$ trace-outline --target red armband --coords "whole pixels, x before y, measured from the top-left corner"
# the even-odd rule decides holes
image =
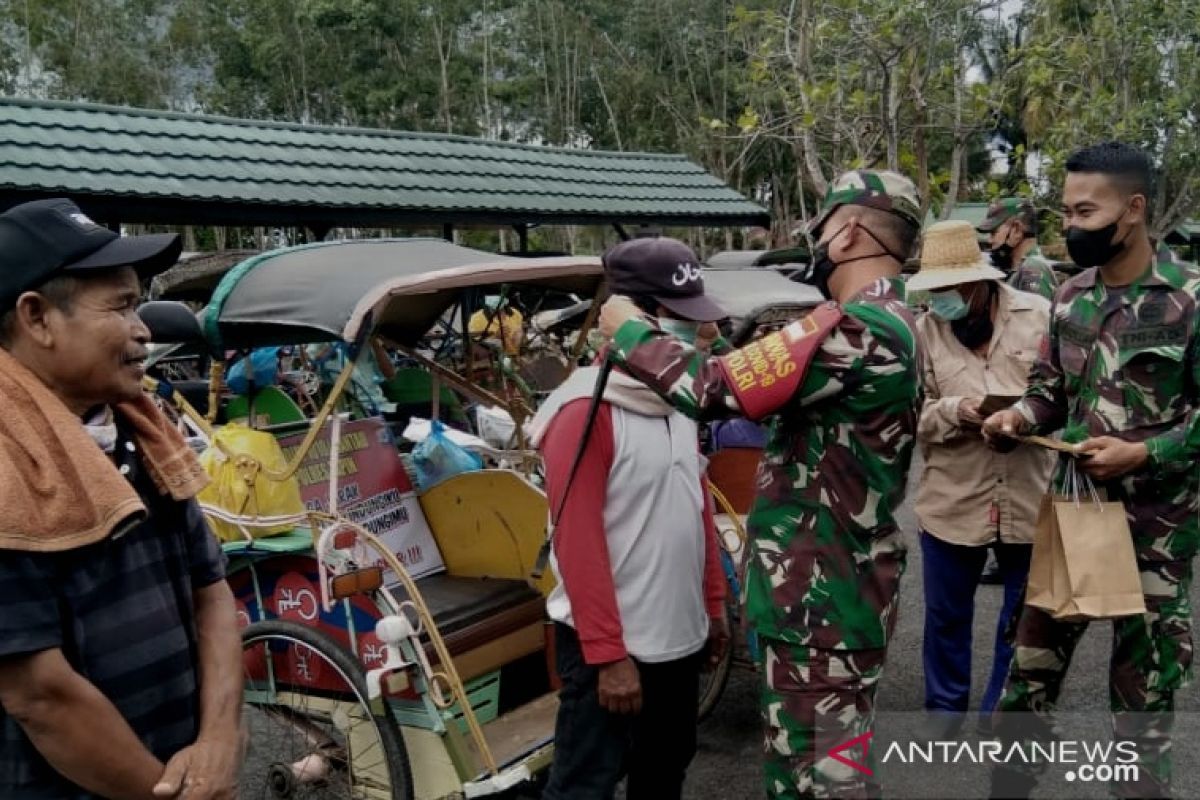
[[[808,316],[723,357],[718,359],[729,386],[746,417],[757,421],[771,414],[787,403],[801,386],[811,363],[820,345],[845,315],[838,303],[826,303],[815,308]]]

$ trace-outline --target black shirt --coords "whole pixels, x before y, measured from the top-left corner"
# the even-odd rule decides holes
[[[0,658],[60,647],[71,666],[110,700],[148,749],[164,763],[177,751],[193,743],[198,732],[198,660],[192,591],[224,579],[224,558],[195,501],[180,502],[158,492],[128,437],[120,433],[112,459],[134,486],[147,508],[147,518],[123,535],[62,553],[32,553],[0,549]],[[57,800],[92,797],[65,779],[42,758],[18,724],[0,708],[0,798],[53,798]]]

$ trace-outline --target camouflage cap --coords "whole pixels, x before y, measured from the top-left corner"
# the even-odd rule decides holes
[[[833,212],[844,205],[856,205],[874,208],[895,214],[919,228],[921,224],[919,195],[912,181],[896,172],[875,170],[857,170],[844,173],[831,184],[824,199],[819,215],[808,226],[809,233],[816,235]]]
[[[976,229],[982,233],[990,233],[1009,220],[1015,218],[1020,218],[1025,223],[1027,228],[1032,228],[1036,220],[1036,212],[1033,205],[1029,200],[1019,197],[1010,197],[997,200],[989,205],[986,218]]]

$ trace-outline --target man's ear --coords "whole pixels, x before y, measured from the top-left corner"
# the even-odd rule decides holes
[[[841,224],[842,230],[835,238],[841,238],[842,242],[840,252],[846,253],[852,251],[859,243],[860,239],[863,235],[860,218],[857,214],[849,214]]]
[[[51,327],[49,317],[54,308],[44,296],[34,291],[29,291],[19,295],[14,309],[16,316],[16,328],[20,335],[30,339],[41,347],[48,348],[53,345],[54,337]]]
[[[1006,243],[1012,239],[1013,232],[1017,232],[1017,239],[1018,243],[1024,240],[1026,232],[1025,227],[1025,223],[1019,219],[1014,219],[1010,221],[1010,228],[1008,234],[1005,238]]]
[[[1148,222],[1147,212],[1148,208],[1148,201],[1146,195],[1139,193],[1134,193],[1130,198],[1128,213],[1131,217],[1131,221],[1139,222],[1144,224]]]

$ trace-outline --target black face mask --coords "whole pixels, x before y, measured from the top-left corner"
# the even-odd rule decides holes
[[[1090,230],[1072,226],[1067,229],[1065,237],[1068,252],[1072,260],[1081,268],[1099,267],[1108,263],[1119,254],[1125,245],[1125,241],[1114,242],[1113,239],[1118,230],[1118,225],[1115,221],[1102,228]]]
[[[993,266],[1005,272],[1011,272],[1013,265],[1014,247],[1006,243],[1002,243],[989,251]]]
[[[831,299],[831,293],[828,283],[838,266],[830,257],[828,251],[828,243],[820,243],[814,249],[811,260],[806,270],[802,270],[798,275],[798,280],[803,283],[807,283],[817,288],[825,299]]]
[[[973,350],[989,342],[993,336],[994,330],[991,312],[996,290],[994,282],[987,282],[987,299],[981,312],[976,312],[973,308],[968,315],[950,323],[952,333],[965,348]]]
[[[839,236],[847,225],[843,225],[830,239],[815,246],[810,262],[804,268],[793,275],[792,280],[815,286],[826,300],[832,299],[829,281],[836,270],[841,266],[858,261],[876,258],[880,255],[887,255],[903,263],[903,261],[893,253],[866,227],[859,226],[883,249],[883,253],[860,256],[839,262],[833,261],[828,252],[829,244]]]

